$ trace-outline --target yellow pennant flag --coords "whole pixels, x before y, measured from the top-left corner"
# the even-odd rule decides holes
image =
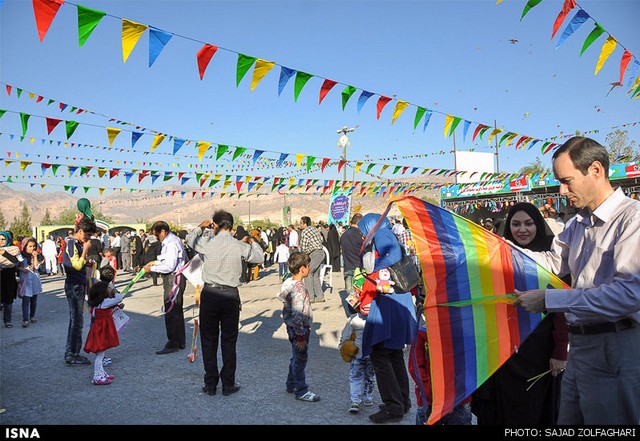
[[[29,99],[33,100],[34,96],[35,98],[35,93],[31,92],[29,92]]]
[[[109,145],[112,146],[113,142],[117,136],[121,133],[122,130],[117,128],[112,128],[108,127],[106,128],[109,141]]]
[[[211,144],[210,142],[206,142],[198,141],[197,144],[198,157],[199,161],[202,161],[202,159],[206,151],[210,148]]]
[[[34,137],[30,137],[29,140],[31,144],[34,144],[35,140],[35,139]]]
[[[355,174],[357,174],[358,173],[360,169],[363,164],[363,161],[358,161],[357,163],[356,161],[355,170]]]
[[[617,43],[613,36],[610,35],[607,39],[603,45],[595,70],[594,75],[597,75],[599,71],[613,51],[615,50]]]
[[[6,167],[7,165],[7,167],[12,163],[15,161],[11,160],[4,160],[5,164]]]
[[[25,170],[27,166],[28,166],[33,163],[30,161],[20,161],[20,170],[23,171]]]
[[[301,162],[304,156],[304,154],[296,154],[296,163],[298,170],[301,166]]]
[[[630,91],[627,93],[629,93],[635,90],[640,83],[640,74],[635,80],[632,86],[631,87]],[[639,94],[638,96],[640,96]],[[636,97],[637,99],[637,96]]]
[[[488,139],[488,143],[490,144],[493,138],[499,133],[503,131],[502,129],[496,128],[491,132],[491,133]]]
[[[509,146],[511,142],[512,142],[515,137],[519,136],[519,134],[515,133],[513,134],[507,138],[506,142],[506,146]]]
[[[392,118],[392,123],[393,125],[398,117],[399,117],[409,104],[408,102],[398,100]]]
[[[256,190],[260,189],[260,188],[264,183],[265,182],[260,182],[256,184],[255,188]]]
[[[101,178],[105,175],[108,170],[104,168],[99,168],[97,169],[98,175]]]
[[[292,177],[293,178],[289,178],[289,186],[293,186],[295,183],[296,179]]]
[[[382,166],[380,173],[382,175],[390,165],[388,164],[386,164]]]
[[[257,85],[275,65],[275,63],[267,61],[261,59],[257,59],[255,63],[251,86],[250,90],[253,91]]]
[[[15,157],[18,158],[20,157],[20,153],[19,152],[15,152]]]
[[[40,184],[41,188],[46,188],[44,187],[48,184]]]
[[[157,134],[152,142],[151,151],[153,151],[161,144],[165,137],[165,135],[161,134]]]
[[[102,187],[99,187],[99,193],[101,197],[103,193],[106,188]]]
[[[223,190],[226,190],[229,185],[230,185],[231,181],[229,180],[225,180],[223,186]]]
[[[445,138],[447,138],[449,132],[454,118],[452,115],[448,115],[448,113],[445,118],[444,135]]]
[[[131,52],[137,43],[139,39],[148,26],[128,20],[122,18],[122,46],[123,60],[125,64]]]

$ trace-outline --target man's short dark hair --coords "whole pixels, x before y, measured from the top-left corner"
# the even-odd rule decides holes
[[[573,164],[582,174],[586,176],[588,172],[588,168],[596,161],[600,162],[604,168],[605,178],[609,179],[609,155],[605,147],[604,147],[596,141],[590,138],[578,136],[574,136],[568,140],[553,153],[552,160],[555,161],[562,153],[567,153]]]
[[[350,224],[353,225],[357,225],[359,222],[363,217],[363,216],[361,213],[357,213],[353,215],[350,221]]]
[[[311,226],[311,221],[310,217],[306,216],[302,216],[300,220],[306,224],[304,225]]]
[[[293,275],[299,274],[300,269],[304,266],[310,266],[310,258],[308,254],[304,252],[300,252],[296,251],[291,254],[288,260],[288,266],[289,272]]]
[[[212,221],[219,226],[222,230],[231,230],[233,227],[233,223],[234,223],[232,214],[226,211],[222,210],[218,210],[213,213]]]
[[[86,233],[91,234],[92,234],[96,233],[97,229],[95,222],[86,217],[83,217],[78,223],[75,227],[75,232],[82,231]]]
[[[167,222],[163,221],[156,221],[151,227],[150,231],[152,231],[154,235],[158,236],[158,234],[162,231],[166,231],[168,234],[171,230]]]

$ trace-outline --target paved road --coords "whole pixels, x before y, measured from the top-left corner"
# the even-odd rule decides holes
[[[229,397],[202,394],[203,368],[199,346],[196,362],[187,361],[188,350],[160,356],[154,353],[165,344],[164,320],[160,314],[162,291],[145,278],[138,282],[125,302],[125,312],[132,318],[122,332],[120,346],[106,352],[114,360],[109,372],[117,376],[110,386],[91,385],[92,366],[67,366],[63,360],[68,320],[68,306],[63,290],[64,278],[56,276],[42,278],[45,292],[39,296],[37,314],[39,322],[22,329],[20,303],[14,303],[13,328],[0,330],[0,408],[4,409],[0,416],[1,425],[76,425],[81,424],[170,425],[371,425],[368,415],[376,411],[381,399],[376,391],[374,407],[366,408],[358,414],[348,414],[349,398],[348,365],[339,356],[337,344],[346,317],[339,294],[344,287],[341,273],[333,273],[334,292],[327,291],[327,302],[313,305],[314,315],[307,376],[311,389],[322,397],[321,402],[309,403],[298,401],[285,391],[285,381],[291,349],[281,317],[281,304],[274,296],[280,286],[274,265],[260,279],[241,287],[242,308],[239,334],[237,379],[243,388]],[[185,314],[188,336],[193,328],[195,289],[189,284],[185,293]],[[117,285],[122,289],[133,275],[118,275]],[[409,425],[414,423],[414,409],[398,424]],[[85,313],[84,337],[88,330],[88,317]]]

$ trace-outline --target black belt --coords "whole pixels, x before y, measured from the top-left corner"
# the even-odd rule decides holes
[[[215,283],[205,283],[205,286],[210,288],[217,289],[236,289],[236,287],[230,286],[222,285]]]
[[[610,332],[618,332],[633,328],[637,326],[637,322],[635,320],[627,318],[614,322],[597,323],[580,325],[569,325],[569,332],[575,334],[589,335]]]

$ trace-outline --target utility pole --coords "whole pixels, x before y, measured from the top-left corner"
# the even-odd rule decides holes
[[[455,173],[454,178],[454,183],[456,184],[458,183],[457,164],[457,154],[456,143],[455,130],[453,133],[453,143],[454,163],[454,169]]]
[[[499,156],[499,152],[498,137],[496,134],[495,140],[496,146],[496,150],[495,154],[496,158],[496,173],[500,173]],[[497,123],[495,119],[494,122],[494,129],[497,129]]]
[[[351,128],[345,126],[336,132],[341,135],[338,140],[338,148],[342,147],[343,151],[343,155],[342,156],[343,160],[347,161],[347,147],[350,147],[349,137],[348,139],[347,134],[348,133],[354,132],[357,127]],[[344,169],[344,181],[346,182],[347,178],[346,163]]]

